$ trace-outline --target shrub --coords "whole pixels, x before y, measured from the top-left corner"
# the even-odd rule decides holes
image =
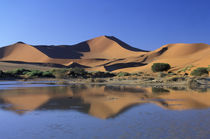
[[[184,68],[180,69],[177,71],[178,73],[183,72],[189,71],[195,66],[193,65],[190,65],[186,66]]]
[[[208,69],[204,67],[199,67],[201,68],[194,69],[191,73],[192,76],[197,76],[208,75]]]
[[[10,72],[17,75],[23,75],[27,73],[28,72],[30,72],[30,70],[25,69],[21,68],[19,69],[17,69],[13,71]]]
[[[13,71],[5,71],[4,73],[3,71],[1,77],[6,78],[17,78],[18,77],[19,78],[18,74],[17,74]]]
[[[96,82],[100,83],[107,82],[107,80],[98,78],[94,79],[92,77],[91,82]]]
[[[210,73],[210,66],[209,64],[207,69]]]
[[[116,75],[119,77],[125,76],[129,76],[130,74],[131,73],[124,72],[120,72]]]
[[[65,78],[69,75],[67,75],[69,71],[68,69],[54,69],[50,71],[56,78]]]
[[[151,68],[152,68],[153,73],[154,72],[158,72],[167,71],[171,68],[169,64],[167,63],[154,63]]]
[[[111,77],[115,76],[115,74],[108,72],[104,72],[99,71],[91,73],[91,77],[98,78],[102,78]]]
[[[52,72],[48,71],[44,71],[46,72],[42,72],[42,76],[45,77],[55,77]]]
[[[73,78],[82,77],[87,77],[88,74],[84,69],[76,67],[71,69],[70,70],[68,74],[70,77],[75,77]]]
[[[26,74],[28,77],[42,77],[42,73],[44,72],[37,70],[33,70],[29,72]]]

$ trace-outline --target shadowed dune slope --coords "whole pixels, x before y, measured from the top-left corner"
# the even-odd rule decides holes
[[[19,42],[12,45],[0,48],[0,61],[12,61],[32,63],[42,63],[59,64],[63,66],[70,67],[81,67],[91,71],[117,71],[135,72],[142,71],[151,72],[151,64],[158,62],[163,62],[168,63],[175,69],[179,69],[189,65],[193,65],[195,67],[202,66],[206,66],[210,65],[210,45],[201,43],[193,44],[184,44],[182,43],[165,45],[156,50],[150,52],[132,47],[131,46],[112,36],[101,36],[96,38],[89,40],[73,45],[62,45],[54,46],[40,45],[34,46],[26,44]]]

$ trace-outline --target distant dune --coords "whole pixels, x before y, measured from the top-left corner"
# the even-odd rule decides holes
[[[73,45],[63,45],[53,46],[39,45],[35,46],[26,44],[22,42],[20,42],[7,46],[0,48],[0,61],[4,61],[16,63],[21,62],[21,63],[40,64],[59,65],[65,67],[80,67],[85,68],[92,71],[118,71],[135,72],[140,71],[151,72],[150,66],[151,68],[152,63],[159,62],[164,62],[168,63],[172,66],[172,70],[177,70],[192,64],[195,67],[202,66],[206,66],[210,65],[210,45],[200,43],[196,44],[185,44],[181,43],[177,44],[171,44],[165,45],[156,50],[152,51],[148,51],[135,48],[112,36],[102,36],[89,40]]]

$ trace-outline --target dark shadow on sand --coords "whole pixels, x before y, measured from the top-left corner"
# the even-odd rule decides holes
[[[36,48],[46,55],[51,58],[62,59],[81,59],[82,55],[83,56],[82,52],[89,52],[90,50],[90,48],[88,44],[86,43],[88,42],[84,42],[74,45],[60,45],[56,46],[52,45],[48,46],[50,45],[39,45],[33,46]]]
[[[130,62],[128,63],[119,63],[108,66],[104,66],[104,68],[108,71],[113,71],[119,69],[133,67],[137,67],[147,65],[145,63],[137,62]]]
[[[150,52],[148,51],[136,48],[133,47],[124,42],[113,36],[104,36],[107,37],[109,39],[113,40],[114,41],[124,48],[131,51],[145,52]]]

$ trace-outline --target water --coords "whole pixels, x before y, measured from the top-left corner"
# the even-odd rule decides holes
[[[152,138],[152,139],[159,138],[169,139],[174,138],[201,138],[203,139],[210,138],[210,93],[208,89],[191,90],[186,88],[144,88],[134,85],[125,86],[97,85],[56,85],[55,82],[0,82],[0,139],[67,139],[72,138],[76,139],[97,138],[103,139],[112,138],[114,139],[119,138],[141,138],[145,139]]]

